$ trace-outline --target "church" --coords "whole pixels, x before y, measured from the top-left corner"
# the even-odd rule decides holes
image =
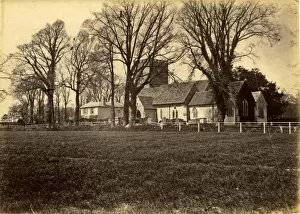
[[[147,122],[179,121],[201,123],[213,123],[218,121],[218,111],[213,91],[209,84],[208,80],[202,80],[190,82],[176,82],[169,85],[168,65],[165,61],[155,60],[150,84],[146,85],[139,93],[137,99],[137,120]],[[229,88],[230,100],[228,105],[224,122],[230,124],[237,122],[267,122],[267,104],[262,93],[258,91],[252,93],[245,79],[244,81],[235,81],[230,83]],[[110,116],[110,103],[94,102],[85,104],[81,108],[81,117],[88,118],[96,118],[99,120],[109,120]],[[116,115],[120,120],[123,116],[123,103],[115,103]]]
[[[168,84],[168,69],[167,66],[161,73],[153,78],[155,84],[150,84],[139,93],[137,101],[137,117],[152,122],[157,122],[171,120],[183,121],[187,122],[191,120],[202,123],[208,123],[217,122],[218,118],[218,112],[213,92],[208,81],[209,80],[203,80],[191,82],[185,82]],[[235,81],[229,84],[230,103],[227,107],[226,115],[224,121],[225,123],[242,122],[267,122],[267,104],[261,92],[251,92],[251,91],[246,81]]]

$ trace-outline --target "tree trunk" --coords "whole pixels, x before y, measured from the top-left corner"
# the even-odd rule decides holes
[[[60,123],[60,101],[58,98],[57,103],[57,122]]]
[[[221,103],[218,104],[217,102],[218,116],[218,121],[220,122],[224,122],[225,117],[226,113],[226,106],[225,106]]]
[[[114,76],[113,72],[112,71],[111,78],[111,127],[114,128],[115,126],[115,107],[114,103],[115,91]]]
[[[130,124],[129,123],[129,103],[130,105],[129,97],[130,93],[129,88],[130,88],[127,82],[126,83],[125,88],[124,103],[123,115],[124,119],[124,125]]]
[[[55,125],[54,120],[55,122],[54,117],[54,108],[53,95],[54,91],[53,90],[49,90],[51,91],[48,91],[47,95],[48,99],[48,104],[47,117],[49,125],[49,128],[54,128]]]
[[[67,119],[67,103],[64,103],[64,120],[66,123]]]
[[[75,125],[78,126],[79,126],[80,113],[79,109],[80,111],[80,95],[78,90],[76,90],[75,93],[76,94],[75,97]]]
[[[227,101],[227,98],[228,94],[225,94],[225,91],[222,91],[215,87],[216,88],[213,88],[216,101],[216,103],[218,111],[218,121],[220,122],[224,122],[225,117],[226,113],[226,109],[227,105],[226,106]]]
[[[111,127],[114,128],[115,126],[115,111],[114,100],[112,97],[111,102]]]
[[[30,100],[30,123],[33,124],[34,120],[34,100]]]
[[[135,93],[131,93],[130,107],[131,111],[130,116],[131,114],[130,119],[130,127],[134,126],[136,118],[136,114],[137,110],[136,105],[137,95]]]
[[[44,123],[45,116],[44,113],[45,115],[44,108],[44,92],[42,91],[39,92],[38,103],[38,113],[39,123]]]

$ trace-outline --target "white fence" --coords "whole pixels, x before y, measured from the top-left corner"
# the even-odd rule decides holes
[[[260,132],[265,134],[268,133],[286,133],[290,134],[294,133],[299,132],[300,128],[300,122],[226,122],[208,123],[204,123],[188,124],[183,122],[179,122],[174,124],[162,123],[153,123],[151,124],[159,126],[161,130],[163,130],[171,126],[175,127],[177,131],[186,131],[186,130],[199,132],[204,131],[211,131],[220,133],[221,132],[237,132],[241,133],[246,132]]]
[[[154,122],[149,124],[136,124],[135,128],[139,129],[139,127],[142,127],[141,130],[155,130],[174,131],[205,132],[237,132],[241,133],[246,132],[258,132],[266,134],[267,133],[286,133],[290,134],[294,133],[298,133],[300,129],[300,122],[229,122],[207,123],[199,123],[189,124],[184,122],[168,123],[156,123]],[[0,128],[12,128],[12,130],[19,127],[23,127],[24,130],[38,130],[42,128],[47,128],[49,124],[34,124],[28,125],[6,124],[0,124]],[[106,121],[97,121],[95,122],[80,122],[79,126],[91,126],[100,128],[104,126],[109,126],[109,123]],[[58,126],[63,127],[75,126],[75,123],[65,123]]]

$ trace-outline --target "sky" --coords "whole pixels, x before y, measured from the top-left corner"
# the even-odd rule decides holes
[[[44,27],[48,23],[52,23],[59,18],[65,22],[67,33],[72,37],[76,36],[83,21],[88,18],[92,18],[91,12],[101,10],[101,6],[104,1],[98,0],[0,0],[1,7],[0,20],[0,52],[1,56],[17,51],[17,46],[29,42],[33,34],[37,32]],[[241,65],[248,69],[255,68],[259,68],[261,72],[265,74],[268,80],[276,82],[281,89],[293,94],[300,89],[300,78],[299,49],[299,22],[298,13],[299,15],[298,3],[294,0],[262,0],[267,3],[274,3],[281,8],[275,21],[281,25],[281,40],[271,46],[265,43],[257,42],[255,49],[256,57],[252,59],[246,58],[236,63],[235,66]],[[5,101],[0,103],[0,117],[8,111],[8,107],[14,102],[11,97],[7,97]],[[174,65],[169,68],[178,74],[183,80],[187,77],[188,73],[183,66]],[[6,89],[9,87],[9,81],[0,80],[0,87]],[[196,78],[202,76],[197,73]]]

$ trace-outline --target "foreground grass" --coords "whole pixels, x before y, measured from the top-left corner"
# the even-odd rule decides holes
[[[297,198],[297,151],[296,136],[292,135],[272,134],[274,135],[227,133],[214,134],[208,133],[143,132],[55,132],[0,132],[0,165],[1,169],[0,186],[0,212],[16,212],[83,213],[87,212],[100,213],[206,213],[250,213],[259,212],[266,213],[274,210],[291,211],[296,206]]]

